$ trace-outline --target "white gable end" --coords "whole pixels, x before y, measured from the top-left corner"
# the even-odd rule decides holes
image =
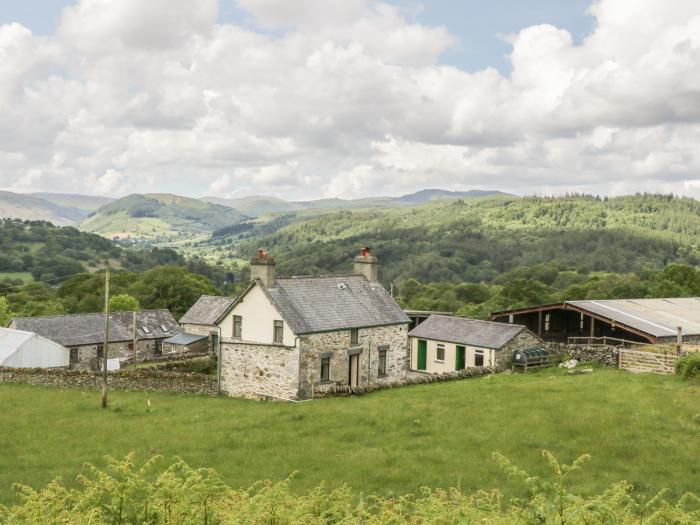
[[[259,285],[255,283],[218,325],[221,331],[221,339],[231,339],[234,335],[234,325],[233,320],[234,316],[242,317],[242,327],[241,340],[251,342],[273,344],[274,326],[274,321],[283,321],[283,344],[287,346],[295,346],[296,336]]]

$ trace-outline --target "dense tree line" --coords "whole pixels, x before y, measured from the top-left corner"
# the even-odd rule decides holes
[[[570,270],[550,263],[545,263],[530,267],[520,267],[505,273],[489,283],[461,283],[447,282],[423,284],[413,278],[402,281],[395,286],[397,297],[404,307],[418,310],[449,311],[472,317],[487,317],[490,313],[501,310],[569,300],[633,298],[684,297],[700,296],[700,270],[693,266],[677,264],[668,265],[662,270],[619,274],[608,272],[590,272]]]

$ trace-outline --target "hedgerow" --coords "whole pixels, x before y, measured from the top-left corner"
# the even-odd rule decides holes
[[[245,490],[230,488],[212,469],[193,469],[180,459],[165,469],[159,468],[163,458],[156,456],[138,466],[132,453],[123,460],[109,459],[105,471],[87,464],[87,472],[79,477],[79,488],[67,488],[59,477],[41,490],[19,485],[20,503],[10,508],[0,507],[0,523],[11,525],[27,524],[100,525],[132,524],[209,525],[243,524],[276,525],[310,525],[461,524],[520,525],[542,524],[573,525],[613,524],[618,525],[687,525],[700,523],[700,499],[689,492],[675,502],[667,502],[665,490],[646,502],[636,498],[632,486],[625,482],[616,483],[599,495],[591,497],[578,496],[568,488],[569,475],[582,468],[588,456],[581,456],[571,465],[560,464],[547,450],[542,452],[551,468],[551,476],[547,479],[531,476],[497,453],[493,457],[508,476],[519,479],[527,489],[527,497],[507,500],[498,489],[465,494],[457,488],[446,490],[423,489],[417,493],[393,498],[357,495],[346,486],[331,490],[323,484],[305,494],[296,494],[291,490],[292,478],[277,483],[260,482]]]

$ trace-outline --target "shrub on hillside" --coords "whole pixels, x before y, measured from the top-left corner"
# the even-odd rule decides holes
[[[691,352],[676,362],[676,373],[679,375],[688,379],[700,379],[700,352]]]
[[[700,521],[700,499],[688,493],[674,504],[665,500],[663,492],[647,502],[639,503],[632,495],[632,487],[625,482],[617,483],[600,495],[586,498],[573,494],[568,487],[568,477],[581,468],[589,456],[582,456],[571,465],[561,465],[549,452],[543,451],[552,471],[551,479],[546,480],[527,474],[498,453],[494,455],[496,461],[509,476],[521,480],[529,489],[528,497],[507,501],[498,490],[482,491],[468,495],[455,488],[446,490],[424,488],[418,494],[389,498],[370,496],[359,497],[346,487],[332,490],[322,485],[305,494],[292,493],[289,480],[279,483],[259,482],[247,490],[236,490],[227,486],[215,472],[209,469],[193,469],[180,460],[165,470],[158,469],[159,457],[153,458],[140,467],[135,464],[133,453],[123,461],[110,460],[106,471],[90,466],[88,474],[78,478],[82,488],[70,490],[58,479],[39,491],[21,486],[21,503],[9,509],[0,506],[0,523],[11,525],[43,523],[90,524],[98,525],[139,523],[148,524],[241,524],[315,525],[338,524],[352,525],[488,523],[494,525],[554,524],[583,525],[605,524],[632,525],[692,524]]]

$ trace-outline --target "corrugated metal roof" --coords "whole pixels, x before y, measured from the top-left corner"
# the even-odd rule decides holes
[[[231,297],[202,295],[180,320],[181,324],[190,324],[213,325],[223,317],[235,302],[235,298]]]
[[[509,324],[487,321],[476,320],[450,316],[432,315],[411,331],[408,336],[419,338],[435,340],[477,347],[499,349],[526,328],[521,325]]]
[[[700,298],[666,298],[662,299],[632,299],[567,301],[566,304],[582,309],[656,337],[672,337],[676,335],[678,326],[682,328],[683,335],[700,335]]]
[[[163,343],[175,344],[180,345],[186,345],[209,338],[205,335],[182,333],[164,340]]]
[[[364,276],[330,276],[326,277],[296,277],[276,280],[274,288],[262,288],[296,335],[302,334],[397,324],[409,324],[410,320],[400,307],[380,284],[368,281]]]
[[[67,347],[102,343],[104,335],[104,315],[100,313],[17,318],[12,320],[11,325],[17,329],[32,332]],[[169,311],[164,309],[141,311],[137,312],[137,338],[141,340],[166,338],[180,333],[181,329]],[[133,312],[115,312],[109,314],[110,342],[129,341],[133,338]]]

